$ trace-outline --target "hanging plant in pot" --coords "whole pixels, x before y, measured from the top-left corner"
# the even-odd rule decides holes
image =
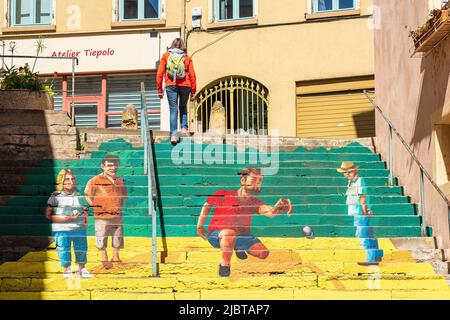
[[[409,36],[413,39],[416,50],[420,48],[426,42],[430,40],[444,23],[446,23],[449,17],[449,9],[448,4],[444,4],[441,9],[435,9],[430,12],[428,19],[423,25],[418,28],[414,30],[409,32]],[[436,37],[441,37],[445,35],[441,34],[436,34]]]

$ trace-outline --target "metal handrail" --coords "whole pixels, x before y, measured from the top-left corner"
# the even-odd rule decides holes
[[[79,66],[79,59],[76,57],[64,57],[42,56],[37,56],[17,55],[0,55],[2,59],[2,63],[4,63],[4,59],[2,58],[17,58],[38,59],[51,59],[68,60],[72,60],[72,101],[71,106],[70,115],[72,122],[72,126],[76,125],[75,124],[75,117],[74,113],[75,109],[74,101],[75,97],[75,64]]]
[[[154,277],[158,276],[157,267],[157,244],[156,213],[157,193],[155,172],[155,168],[153,160],[152,138],[151,133],[148,127],[148,116],[145,93],[145,87],[143,82],[141,82],[141,141],[144,146],[144,174],[146,174],[148,178],[148,206],[149,214],[152,218],[152,276]]]
[[[422,231],[422,236],[426,236],[426,217],[425,213],[424,176],[426,177],[447,205],[448,209],[448,216],[449,230],[450,228],[450,201],[440,187],[439,187],[425,168],[415,155],[409,146],[392,123],[369,94],[370,93],[374,94],[375,91],[368,90],[364,90],[364,93],[369,100],[375,108],[380,114],[388,125],[389,143],[388,157],[389,159],[389,184],[393,186],[393,163],[392,140],[392,132],[394,132],[397,136],[411,157],[416,163],[420,169],[420,193],[421,205],[422,223],[421,227]]]

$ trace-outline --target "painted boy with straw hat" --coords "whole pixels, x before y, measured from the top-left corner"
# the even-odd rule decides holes
[[[338,172],[343,173],[346,178],[347,176],[348,182],[346,195],[347,197],[346,202],[348,206],[348,215],[354,216],[361,215],[368,216],[372,216],[372,213],[368,210],[366,202],[366,191],[364,179],[359,176],[358,173],[360,166],[355,166],[354,162],[342,162],[341,167],[337,169]]]
[[[358,170],[361,166],[357,166],[352,162],[342,162],[341,167],[337,169],[338,172],[343,173],[348,180],[346,196],[347,196],[346,203],[348,207],[348,216],[354,216],[354,225],[356,228],[356,237],[360,238],[361,245],[366,251],[366,262],[359,262],[360,265],[377,265],[381,260],[383,256],[383,250],[380,250],[378,246],[378,242],[374,235],[373,227],[370,227],[370,217],[373,217],[373,213],[368,209],[365,183],[363,178],[358,175]]]

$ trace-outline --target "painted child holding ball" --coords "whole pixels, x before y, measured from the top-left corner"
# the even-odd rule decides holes
[[[85,267],[87,260],[87,217],[88,207],[84,203],[84,198],[80,193],[76,192],[76,178],[73,172],[69,169],[62,169],[57,176],[57,191],[52,194],[49,199],[46,214],[47,219],[52,220],[52,230],[55,240],[56,248],[61,265],[64,269],[63,277],[68,278],[73,277],[71,266],[71,252],[72,242],[75,253],[76,261],[79,266],[78,274],[84,278],[90,278],[92,276]]]

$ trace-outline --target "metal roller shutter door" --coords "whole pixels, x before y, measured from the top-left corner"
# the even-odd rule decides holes
[[[127,75],[112,75],[107,77],[107,112],[121,112],[126,105],[133,104],[138,110],[140,115],[140,105],[141,101],[140,90],[140,86],[141,82],[144,82],[146,91],[147,107],[149,111],[160,111],[161,103],[157,93],[156,82],[156,73],[151,73],[147,74]],[[121,115],[109,115],[107,118],[107,128],[121,128]],[[149,114],[149,129],[160,130],[160,114]]]
[[[373,137],[375,134],[375,117],[374,108],[364,94],[362,89],[355,89],[353,88],[364,86],[366,90],[373,88],[373,83],[361,82],[355,86],[354,80],[345,82],[311,86],[297,87],[297,97],[296,118],[297,136],[307,138],[352,138]]]

